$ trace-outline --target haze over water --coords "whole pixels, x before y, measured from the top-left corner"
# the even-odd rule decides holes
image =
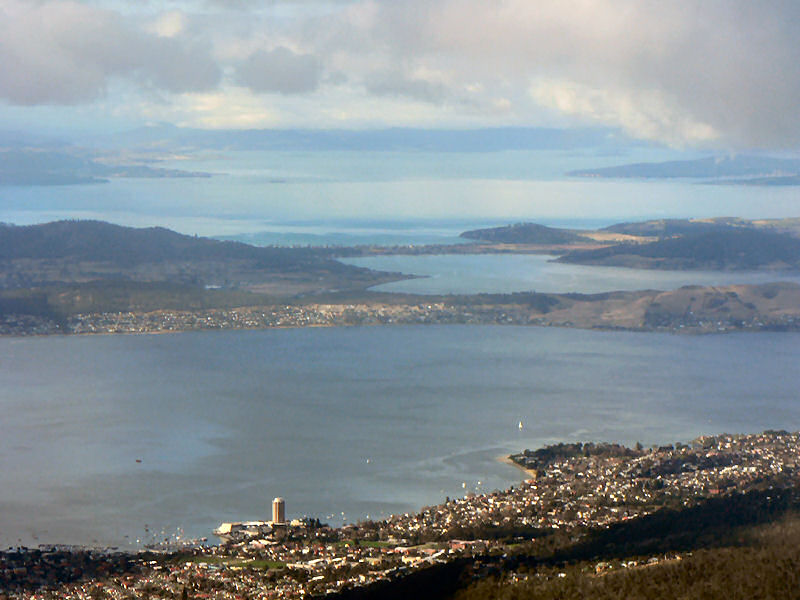
[[[662,160],[687,155],[636,147],[621,155],[608,156],[591,152],[518,151],[512,152],[386,152],[328,151],[306,152],[233,152],[158,163],[167,168],[207,171],[218,175],[211,178],[114,179],[106,184],[58,186],[0,187],[0,221],[27,224],[67,218],[94,218],[132,226],[165,226],[187,234],[226,235],[272,232],[261,243],[293,244],[404,243],[450,243],[463,230],[529,220],[565,227],[598,227],[621,221],[671,217],[679,218],[729,215],[751,218],[797,216],[797,187],[770,187],[702,184],[692,180],[602,180],[564,177],[566,171],[640,160]]]

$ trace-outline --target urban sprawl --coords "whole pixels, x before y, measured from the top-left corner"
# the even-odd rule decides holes
[[[521,305],[463,304],[454,305],[441,301],[427,304],[394,304],[372,303],[348,304],[311,304],[188,311],[162,310],[150,312],[124,312],[79,314],[71,316],[61,322],[39,316],[10,314],[0,315],[0,335],[18,336],[64,334],[136,334],[204,330],[264,329],[286,327],[312,327],[362,325],[456,324],[491,324],[569,327],[587,327],[585,322],[577,323],[567,316],[544,316]],[[656,331],[707,333],[748,330],[797,330],[800,326],[800,320],[792,314],[782,314],[768,317],[756,314],[744,319],[702,317],[688,311],[662,324],[642,326],[625,325],[624,329]],[[619,329],[619,324],[598,322],[587,326],[601,329]]]
[[[0,553],[0,599],[97,598],[303,598],[394,579],[460,557],[506,552],[521,540],[534,545],[549,531],[601,528],[668,508],[692,507],[702,500],[771,487],[792,487],[798,484],[798,456],[800,433],[769,431],[754,435],[723,435],[702,437],[690,443],[648,448],[589,443],[559,444],[509,457],[526,472],[529,479],[507,490],[454,498],[416,513],[332,528],[314,519],[285,520],[283,499],[274,500],[272,521],[222,524],[217,531],[221,545],[188,544],[179,551],[147,551],[136,554],[63,547],[17,548]],[[664,559],[651,556],[650,562]]]

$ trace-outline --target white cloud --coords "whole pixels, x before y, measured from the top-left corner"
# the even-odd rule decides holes
[[[161,37],[173,38],[184,32],[186,27],[186,14],[180,11],[174,10],[159,15],[158,17],[148,29],[152,32]]]
[[[144,86],[174,92],[196,91],[216,87],[222,73],[204,44],[175,37],[161,37],[136,26],[113,12],[66,0],[47,2],[24,2],[17,0],[2,0],[0,15],[0,96],[10,103],[23,105],[80,103],[94,100],[105,92],[111,78],[122,77],[137,81]]]
[[[800,121],[795,114],[800,100],[800,49],[795,30],[800,18],[800,3],[795,0],[487,0],[236,0],[166,0],[132,3],[119,0],[0,0],[0,98],[17,105],[87,103],[101,96],[119,80],[143,96],[160,94],[164,112],[181,112],[188,121],[207,117],[185,113],[196,106],[182,95],[228,97],[232,101],[215,110],[217,123],[254,119],[251,103],[283,107],[270,113],[293,119],[288,126],[319,120],[319,114],[359,117],[353,106],[367,107],[371,118],[390,126],[417,117],[420,123],[491,125],[503,123],[543,124],[545,114],[622,127],[634,136],[680,144],[717,143],[731,148],[753,146],[795,146],[800,144]],[[283,106],[284,94],[306,111]],[[239,102],[247,94],[254,102]]]
[[[666,142],[672,145],[701,144],[717,140],[719,135],[712,126],[693,120],[676,107],[675,102],[657,90],[632,91],[628,90],[597,89],[567,81],[539,81],[532,86],[531,95],[538,103],[568,115],[577,116],[596,123],[618,126],[633,137]]]
[[[370,47],[372,66],[364,79],[382,83],[366,87],[377,93],[396,89],[439,104],[462,95],[465,88],[479,83],[485,91],[484,106],[491,106],[490,94],[508,98],[511,113],[520,116],[534,112],[532,101],[564,113],[612,125],[619,124],[635,136],[692,144],[715,138],[729,146],[767,145],[796,145],[800,140],[800,120],[795,115],[800,96],[800,49],[795,26],[800,20],[800,3],[794,1],[754,2],[750,0],[536,0],[409,0],[405,2],[363,2],[348,8],[334,25],[320,22],[315,32],[328,52],[342,65],[359,65],[358,48]],[[449,78],[433,89],[423,81],[408,78],[408,70],[422,67],[449,72]],[[380,58],[380,71],[373,65]]]

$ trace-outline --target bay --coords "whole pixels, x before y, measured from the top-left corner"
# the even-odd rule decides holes
[[[534,291],[542,293],[583,293],[590,294],[614,291],[659,290],[670,290],[689,285],[716,286],[739,284],[760,284],[777,281],[800,282],[800,272],[764,271],[677,271],[579,265],[553,262],[554,257],[547,255],[486,255],[390,255],[339,259],[344,263],[381,271],[398,272],[419,277],[373,286],[372,291],[420,294],[450,294],[505,293]]]
[[[333,524],[413,510],[470,491],[485,491],[514,484],[523,474],[495,460],[501,455],[558,441],[583,440],[654,444],[686,441],[702,433],[759,431],[768,428],[800,429],[799,335],[763,333],[696,337],[502,326],[409,326],[214,332],[145,336],[81,336],[0,340],[0,545],[47,543],[113,544],[124,547],[175,536],[207,536],[220,521],[267,517],[272,496],[285,496],[289,517],[316,516]]]

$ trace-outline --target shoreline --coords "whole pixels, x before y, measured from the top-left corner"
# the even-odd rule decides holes
[[[532,470],[526,468],[516,462],[512,459],[510,455],[503,455],[496,457],[496,461],[500,463],[508,465],[513,467],[529,476],[525,481],[529,481],[536,478],[536,473]]]
[[[761,497],[768,504],[776,495],[800,505],[796,460],[800,439],[799,432],[767,430],[759,434],[721,434],[702,436],[685,444],[631,448],[615,443],[574,443],[545,446],[528,455],[541,472],[538,478],[495,491],[464,495],[402,515],[395,514],[364,528],[352,525],[332,527],[307,520],[288,525],[292,532],[287,543],[287,533],[258,532],[265,539],[255,538],[245,528],[220,546],[176,546],[134,551],[51,544],[0,551],[0,579],[32,599],[39,589],[90,590],[107,586],[122,593],[136,586],[174,591],[175,575],[202,580],[213,577],[233,599],[245,584],[250,592],[260,590],[263,582],[251,575],[268,571],[279,577],[287,597],[298,598],[367,586],[435,566],[472,558],[484,561],[489,552],[503,557],[523,539],[531,543],[559,529],[572,535],[607,529],[623,522],[670,513],[671,507],[689,511],[724,502],[739,503],[741,498]],[[692,469],[675,469],[676,461],[692,465]],[[329,579],[331,564],[342,569]],[[511,464],[510,456],[499,456],[497,461]],[[301,556],[297,551],[297,543],[305,549]],[[659,479],[661,486],[650,485]]]
[[[615,292],[594,295],[526,293],[494,295],[434,296],[368,296],[350,300],[254,305],[231,308],[77,313],[61,318],[10,313],[0,316],[0,336],[22,337],[47,335],[172,333],[185,331],[254,330],[281,328],[435,324],[510,325],[575,328],[588,330],[702,334],[741,331],[800,331],[800,284],[785,283],[697,287],[689,286],[666,292],[655,291]]]
[[[165,335],[201,332],[259,331],[320,328],[377,327],[391,326],[396,327],[426,325],[505,326],[551,328],[571,329],[597,332],[650,333],[687,336],[720,335],[735,333],[800,333],[800,322],[791,326],[777,325],[768,325],[753,327],[727,327],[720,329],[696,327],[654,327],[650,328],[596,325],[592,326],[582,326],[566,323],[538,323],[492,322],[487,321],[470,323],[448,322],[426,323],[381,323],[355,324],[339,323],[302,325],[298,324],[251,327],[225,327],[203,328],[157,329],[138,331],[90,331],[68,332],[63,331],[20,333],[9,333],[0,331],[0,339],[41,339],[55,337],[136,336]]]

